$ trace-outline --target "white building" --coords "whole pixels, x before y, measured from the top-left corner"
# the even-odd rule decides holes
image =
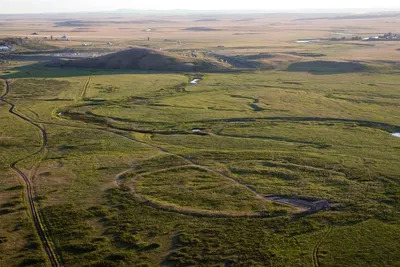
[[[7,46],[0,46],[0,51],[8,51],[10,48]]]
[[[64,41],[69,41],[69,38],[65,35],[61,37],[61,40]]]

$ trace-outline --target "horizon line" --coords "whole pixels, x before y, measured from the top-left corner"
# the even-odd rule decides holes
[[[393,13],[400,12],[400,7],[394,8],[387,8],[381,7],[383,8],[315,8],[293,9],[222,9],[206,9],[202,10],[194,9],[137,9],[123,8],[112,10],[106,10],[90,11],[86,10],[78,11],[69,11],[65,12],[59,11],[37,12],[28,13],[24,12],[18,13],[0,13],[0,15],[38,15],[61,14],[107,14],[120,13],[124,14],[135,13],[171,13],[175,12],[202,13],[208,13],[221,14],[225,13],[236,14],[248,13],[257,14],[304,14],[327,13],[334,14],[350,12],[358,12],[375,13],[380,12]]]

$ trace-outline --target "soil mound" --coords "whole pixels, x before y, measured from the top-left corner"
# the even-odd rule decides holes
[[[219,29],[212,28],[208,27],[190,27],[188,28],[183,29],[186,31],[219,31]]]
[[[110,54],[94,58],[89,58],[73,60],[61,60],[48,64],[48,66],[55,67],[66,67],[104,69],[131,69],[144,70],[167,71],[192,71],[215,70],[222,69],[224,66],[215,61],[204,58],[199,59],[180,56],[170,53],[144,48],[134,48]]]

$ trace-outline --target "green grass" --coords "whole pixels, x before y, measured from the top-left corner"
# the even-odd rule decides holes
[[[398,100],[400,79],[398,75],[371,73],[352,73],[328,75],[313,75],[309,73],[276,71],[205,74],[198,85],[189,85],[191,74],[98,72],[70,70],[64,73],[59,70],[33,69],[29,78],[18,78],[12,84],[8,99],[16,104],[18,111],[45,126],[49,140],[47,152],[20,163],[28,173],[41,158],[34,182],[47,227],[65,266],[312,266],[314,250],[321,266],[397,266],[400,259],[397,252],[400,203],[399,171],[400,139],[389,135],[393,131],[399,131],[400,115]],[[32,153],[40,144],[40,137],[33,127],[8,115],[6,106],[1,105],[1,125],[0,148],[2,167],[0,190],[2,209],[12,210],[12,215],[0,215],[8,224],[0,232],[0,246],[8,249],[0,254],[6,265],[17,265],[32,258],[23,256],[14,264],[13,257],[20,254],[25,241],[36,242],[27,214],[19,210],[24,204],[14,173],[8,173],[7,163]],[[293,213],[288,207],[259,199],[245,185],[249,185],[263,195],[282,195],[330,200],[334,205],[329,211],[306,215]],[[16,222],[16,217],[25,222],[25,232],[16,233],[9,230]],[[257,218],[217,216],[219,212],[233,215],[268,214]],[[21,242],[14,249],[10,246],[13,237]],[[202,135],[193,133],[192,128],[204,128]],[[328,229],[333,230],[320,242]],[[21,73],[14,73],[11,77],[22,77]]]
[[[350,266],[359,266],[363,264],[370,266],[397,266],[400,264],[399,259],[392,251],[398,250],[399,244],[399,224],[385,224],[379,221],[373,220],[355,225],[343,227],[339,229],[335,228],[330,236],[326,240],[320,249],[321,259],[321,266],[343,265]],[[340,239],[348,246],[341,246],[337,243],[336,239]]]
[[[273,204],[259,199],[249,190],[244,186],[236,184],[232,181],[215,174],[193,167],[187,167],[185,168],[175,169],[149,174],[145,174],[138,178],[136,182],[136,193],[145,198],[163,204],[175,206],[179,209],[180,208],[196,209],[209,211],[222,212],[235,215],[248,214],[259,214],[265,211],[274,211]]]
[[[25,189],[15,173],[11,171],[9,165],[13,162],[37,150],[40,144],[35,129],[25,124],[22,120],[16,119],[8,113],[8,106],[2,103],[0,105],[0,122],[2,126],[0,129],[0,219],[1,223],[0,232],[0,266],[45,266],[45,258],[38,237],[35,232],[33,223],[29,219],[28,207],[25,201]],[[32,166],[33,162],[28,160],[18,165],[19,167]]]

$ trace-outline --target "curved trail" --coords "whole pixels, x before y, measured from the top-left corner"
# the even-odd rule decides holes
[[[289,203],[284,204],[280,202],[272,200],[266,198],[266,196],[258,192],[253,186],[245,184],[233,177],[223,172],[214,170],[204,166],[197,164],[190,159],[184,156],[179,154],[173,153],[162,147],[142,141],[136,139],[132,137],[128,136],[121,130],[110,130],[106,128],[102,127],[84,127],[65,123],[49,122],[39,121],[43,124],[55,125],[74,128],[81,129],[88,129],[101,131],[109,133],[127,139],[131,141],[145,146],[150,147],[164,154],[179,157],[189,164],[180,167],[190,166],[210,172],[218,175],[224,178],[229,180],[234,183],[243,187],[250,191],[258,198],[264,201],[280,203],[278,204],[291,207],[295,209],[294,213],[300,213],[305,211],[300,209],[298,207]],[[120,173],[115,176],[115,185],[120,186],[121,177],[125,174],[129,172],[134,170],[134,167],[131,167],[126,170]],[[167,210],[171,211],[171,207],[167,205],[163,205],[159,204],[155,205],[153,202],[152,206],[159,209]],[[180,209],[174,211],[184,214],[199,215],[203,212],[199,211],[191,212],[184,212]],[[203,213],[204,217],[205,216],[209,215],[208,211]],[[260,217],[260,215],[250,215],[251,216],[255,216]],[[148,200],[144,201],[142,198],[142,202],[148,202]],[[159,172],[163,170],[158,170],[154,172]],[[227,218],[227,215],[221,215]],[[236,215],[228,215],[232,217]],[[133,132],[137,131],[131,130]],[[245,215],[248,217],[249,215]]]
[[[79,129],[94,130],[106,132],[129,140],[133,142],[147,146],[157,150],[163,154],[174,156],[181,158],[189,164],[156,170],[154,172],[155,173],[181,168],[192,167],[204,170],[218,175],[235,183],[245,187],[253,193],[259,198],[271,202],[276,202],[272,200],[269,200],[263,195],[257,192],[252,186],[244,184],[220,172],[197,164],[181,155],[172,153],[161,147],[141,141],[125,135],[119,132],[97,127],[85,127],[61,123],[51,122],[40,122],[44,124],[68,127]],[[209,212],[201,210],[178,208],[173,206],[157,203],[141,197],[134,191],[134,188],[128,187],[133,194],[135,199],[140,202],[153,208],[165,211],[178,213],[184,215],[208,217],[218,217],[223,218],[236,217],[234,218],[242,217],[246,218],[251,217],[269,217],[259,214],[249,214],[237,215],[228,213],[218,212]],[[115,177],[115,183],[117,187],[122,187],[121,182],[124,175],[134,170],[134,166],[131,167],[119,173]],[[148,172],[135,176],[134,180],[140,176],[153,173],[153,172]],[[297,209],[299,208],[293,205],[288,204],[286,205]],[[160,155],[156,155],[147,159],[148,160]],[[275,203],[286,206],[280,202]]]
[[[191,160],[179,154],[172,153],[166,149],[156,145],[147,143],[126,135],[118,131],[113,131],[105,128],[95,127],[84,127],[73,125],[61,123],[51,122],[40,122],[45,124],[61,126],[74,128],[81,129],[88,129],[106,132],[127,139],[131,141],[145,146],[150,147],[164,154],[179,157],[189,164],[180,167],[190,166],[210,172],[218,175],[222,177],[231,181],[236,184],[244,187],[248,190],[252,192],[256,197],[265,201],[278,203],[278,204],[291,207],[295,209],[294,213],[304,212],[296,206],[289,203],[285,204],[277,201],[267,199],[264,195],[258,192],[253,186],[245,184],[241,182],[233,177],[223,173],[195,163]],[[120,173],[115,176],[115,185],[120,186],[121,177],[125,174],[135,169],[133,166]],[[163,170],[157,170],[154,172],[158,172]],[[159,205],[158,209],[162,209]],[[200,212],[196,212],[197,215]],[[181,212],[185,215],[186,213]],[[170,210],[170,208],[167,209]]]
[[[202,216],[206,217],[208,216],[225,218],[228,217],[267,217],[258,213],[252,212],[254,213],[239,214],[229,213],[218,211],[210,211],[198,209],[194,209],[165,204],[150,200],[141,196],[141,195],[137,193],[135,187],[128,187],[137,201],[138,201],[154,208],[164,210],[164,211],[175,212],[181,214],[195,216]],[[175,170],[187,168],[195,168],[203,170],[212,172],[212,170],[203,167],[198,165],[189,164],[187,165],[183,165],[160,169],[153,171],[142,173],[135,176],[132,180],[136,183],[139,178],[147,175],[160,173],[172,170]],[[123,172],[122,172],[116,176],[117,180],[117,185],[120,186],[119,182],[122,178],[122,176],[130,172],[130,171],[134,171],[134,167],[133,167]],[[227,179],[231,180],[231,179],[220,174],[217,174]]]
[[[243,186],[257,196],[257,197],[266,201],[271,201],[266,199],[264,195],[260,194],[255,188],[250,185],[247,185],[230,176],[227,175],[222,172],[211,169],[201,165],[199,165],[195,163],[191,160],[186,157],[182,156],[183,155],[173,153],[164,148],[135,139],[124,135],[120,133],[118,133],[111,131],[105,129],[104,131],[117,135],[138,143],[148,146],[161,152],[165,154],[178,157],[182,159],[189,164],[183,166],[190,166],[204,170],[218,175],[224,178],[229,180],[238,185]],[[128,168],[127,172],[132,169],[133,168]],[[160,171],[159,169],[158,171],[154,171],[156,172]]]
[[[222,177],[240,186],[244,187],[248,190],[252,192],[256,197],[264,201],[273,202],[277,203],[281,205],[291,207],[295,209],[294,213],[304,212],[296,206],[289,203],[285,204],[277,201],[267,199],[264,195],[258,192],[253,186],[245,184],[238,180],[233,177],[223,173],[195,163],[191,160],[179,154],[172,153],[165,149],[156,145],[150,144],[127,136],[119,133],[105,129],[102,130],[122,137],[130,140],[134,142],[142,144],[153,148],[165,154],[178,157],[184,160],[189,165],[185,165],[156,170],[152,172],[149,172],[135,176],[134,180],[141,176],[175,169],[191,167],[200,169],[209,172],[213,173]],[[131,188],[132,192],[136,195],[136,199],[153,207],[164,210],[173,211],[183,214],[188,215],[198,215],[208,216],[211,214],[209,212],[187,209],[186,211],[182,209],[172,208],[170,206],[157,203],[142,198],[137,194],[133,188]],[[220,213],[214,213],[214,215],[218,215],[222,217],[259,217],[262,216],[258,214],[246,215],[239,215]],[[117,186],[120,186],[121,176],[135,169],[131,167],[116,176],[116,182]]]
[[[142,141],[136,139],[132,137],[126,135],[120,131],[116,130],[110,130],[106,128],[96,127],[84,127],[73,125],[61,123],[51,122],[40,122],[44,124],[55,125],[80,129],[88,129],[101,131],[109,133],[127,139],[131,141],[145,146],[150,147],[164,154],[174,156],[182,159],[189,164],[182,167],[190,166],[210,172],[218,175],[236,184],[244,187],[248,190],[252,192],[258,198],[264,201],[278,203],[279,205],[288,206],[295,209],[293,213],[300,213],[305,211],[300,209],[299,207],[288,203],[285,204],[277,201],[271,200],[266,198],[266,196],[258,192],[253,186],[245,184],[233,177],[229,175],[219,171],[214,170],[204,166],[197,164],[188,158],[184,156],[179,154],[173,153],[162,147]],[[120,187],[121,176],[135,169],[131,167],[126,170],[116,175],[115,180],[116,185]],[[156,208],[165,210],[161,205],[157,205],[157,207],[153,205]],[[180,210],[175,212],[185,214],[189,214],[183,212]],[[196,211],[196,215],[198,215],[202,212]],[[208,212],[203,215],[207,216]],[[157,170],[154,172],[158,172],[161,170]],[[170,207],[167,209],[171,211]],[[229,217],[235,217],[233,215]],[[260,217],[258,214],[256,217]],[[193,214],[190,212],[191,216]]]
[[[312,259],[313,267],[320,267],[319,259],[318,258],[318,254],[320,247],[325,239],[328,237],[331,232],[333,228],[332,226],[328,226],[328,229],[324,234],[316,243],[314,246],[312,253]]]
[[[35,152],[31,154],[24,158],[18,160],[10,164],[10,168],[20,176],[24,182],[26,189],[26,193],[31,215],[38,235],[46,252],[48,259],[53,267],[57,267],[61,266],[58,259],[55,249],[47,236],[40,216],[40,212],[36,206],[34,201],[35,195],[30,179],[17,167],[18,163],[42,152],[46,150],[47,144],[47,135],[45,129],[41,126],[30,119],[23,116],[14,111],[15,105],[3,98],[9,93],[9,82],[6,80],[4,80],[5,86],[5,91],[0,98],[0,102],[6,103],[10,106],[9,113],[19,118],[32,125],[40,131],[42,138],[42,143],[40,148]]]
[[[190,165],[194,167],[208,171],[221,176],[239,185],[244,186],[260,198],[265,199],[264,195],[257,192],[252,186],[242,183],[234,178],[223,173],[197,164],[191,160],[179,154],[172,153],[166,149],[159,146],[142,141],[136,139],[125,135],[117,131],[114,131],[103,128],[99,128],[90,128],[89,129],[102,131],[118,136],[143,145],[157,150],[162,153],[169,155],[178,157],[182,159],[189,164],[184,166]],[[64,124],[62,123],[49,123],[43,122],[44,124],[48,124],[78,128],[84,128],[77,126]],[[116,178],[117,183],[119,184],[120,176],[132,170],[132,167],[117,175]],[[83,129],[87,129],[87,127]]]

